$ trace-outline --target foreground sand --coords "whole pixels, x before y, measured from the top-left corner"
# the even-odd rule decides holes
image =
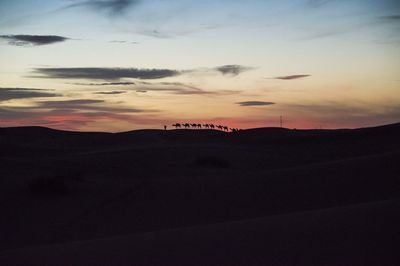
[[[399,246],[400,200],[391,200],[350,206],[304,212],[247,220],[145,233],[129,236],[119,236],[111,238],[82,241],[7,251],[0,254],[0,265],[395,265],[400,262]]]
[[[139,131],[116,134],[63,132],[40,128],[18,128],[0,129],[1,158],[0,233],[0,265],[399,265],[400,227],[400,124],[382,127],[354,130],[320,131],[296,131],[281,129],[258,129],[229,134],[211,131]]]

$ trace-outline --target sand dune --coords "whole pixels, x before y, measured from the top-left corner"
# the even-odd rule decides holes
[[[400,257],[397,251],[399,244],[400,200],[393,200],[304,212],[297,212],[285,215],[184,228],[144,233],[131,236],[118,236],[111,238],[82,241],[0,252],[0,264],[5,265],[166,265],[398,265]]]
[[[294,130],[275,128],[266,128],[227,133],[208,130],[144,130],[111,134],[68,132],[36,127],[18,128],[0,128],[1,161],[0,174],[0,265],[124,265],[128,264],[145,265],[397,265],[399,261],[393,248],[398,244],[398,226],[400,190],[400,124],[351,130]]]

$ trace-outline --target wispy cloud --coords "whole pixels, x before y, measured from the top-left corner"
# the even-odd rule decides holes
[[[244,101],[242,102],[237,102],[236,104],[240,105],[241,106],[267,106],[277,104],[273,102],[261,101]]]
[[[312,75],[307,75],[301,74],[303,75],[294,75],[282,76],[276,77],[273,79],[288,80],[298,79],[305,78],[310,76]]]
[[[114,95],[123,94],[127,92],[125,91],[106,91],[102,92],[95,92],[94,94],[109,95]]]
[[[72,83],[73,85],[88,86],[126,86],[135,85],[135,83],[133,82],[107,82],[103,83]]]
[[[334,128],[346,126],[352,127],[381,124],[390,123],[395,123],[399,122],[400,112],[400,105],[395,102],[391,102],[381,105],[376,105],[364,102],[356,102],[348,103],[332,101],[321,103],[303,103],[279,104],[280,108],[286,112],[290,112],[293,119],[306,119],[323,126],[327,128]]]
[[[349,27],[345,28],[337,28],[325,29],[317,30],[298,39],[296,40],[303,41],[309,41],[317,39],[333,37],[347,33],[355,29],[353,28],[355,27]]]
[[[116,107],[108,105],[104,100],[92,99],[75,99],[73,100],[49,101],[41,101],[36,103],[37,107],[31,109],[61,109],[61,110],[65,109],[77,111],[98,111],[104,112],[127,113],[132,113],[143,112],[143,109],[124,107]],[[151,110],[154,111],[156,110]]]
[[[380,18],[385,20],[392,21],[400,21],[400,15],[389,15],[387,16],[381,16]]]
[[[225,75],[229,75],[236,76],[245,71],[253,69],[252,67],[237,65],[226,65],[214,68],[203,68],[183,70],[163,69],[124,68],[106,68],[94,67],[72,68],[35,68],[32,72],[39,75],[30,76],[36,78],[47,78],[70,79],[106,80],[120,80],[124,78],[130,78],[146,80],[159,79],[178,76],[185,74],[189,74],[197,75],[206,72],[219,72]],[[73,83],[79,85],[102,86],[115,85],[133,85],[136,83],[130,82],[124,82],[119,82],[89,83]]]
[[[129,8],[134,5],[139,3],[141,1],[137,0],[89,0],[85,1],[80,1],[76,3],[71,4],[61,9],[80,8],[86,8],[91,9],[94,11],[99,12],[97,11],[105,12],[111,16],[121,15],[122,14]]]
[[[32,110],[21,108],[0,108],[0,118],[2,121],[2,126],[34,125],[51,127],[55,128],[71,130],[83,130],[81,129],[99,121],[103,120],[115,122],[120,121],[130,121],[135,122],[136,115],[132,114],[123,114],[106,111],[78,111],[71,109],[56,109],[43,111],[41,110]],[[146,115],[138,117],[142,120],[146,119]]]
[[[119,80],[123,78],[150,79],[160,79],[168,77],[172,77],[180,75],[182,73],[180,71],[167,69],[149,69],[127,68],[36,68],[34,72],[41,75],[32,77],[43,78],[73,79],[110,80]]]
[[[395,23],[400,22],[400,15],[388,15],[384,16],[380,16],[379,18],[381,22],[390,22]]]
[[[158,92],[168,92],[173,94],[186,95],[226,95],[239,93],[241,91],[227,90],[219,90],[217,91],[205,90],[192,85],[179,82],[152,82],[154,83],[146,82],[141,82],[141,84],[138,88],[136,92],[144,93],[153,91]]]
[[[43,89],[23,88],[0,88],[0,102],[15,99],[37,98],[44,97],[53,97],[60,96],[60,95]]]
[[[207,94],[212,93],[199,88],[192,85],[186,84],[179,82],[159,82],[157,83],[147,83],[146,90],[149,91],[167,91],[172,92],[175,94],[187,94],[185,95],[194,94]]]
[[[307,0],[307,4],[308,6],[316,8],[321,7],[337,0]]]
[[[231,75],[236,76],[243,72],[248,71],[253,69],[254,68],[250,67],[239,65],[223,65],[225,66],[220,66],[215,68],[216,71],[218,71],[224,75]]]
[[[2,126],[38,125],[71,130],[79,130],[95,127],[96,122],[103,121],[111,122],[117,124],[119,120],[123,123],[130,123],[133,125],[137,123],[144,124],[163,123],[159,116],[160,110],[125,107],[119,105],[115,106],[103,100],[85,99],[76,99],[72,100],[52,101],[40,101],[36,102],[31,106],[18,107],[14,106],[0,106],[0,118]]]
[[[183,25],[180,27],[174,27],[167,25],[163,26],[157,23],[158,24],[153,24],[153,28],[147,25],[144,26],[144,29],[137,31],[137,33],[147,36],[162,39],[168,39],[183,36],[185,36],[196,33],[215,29],[224,27],[218,23],[206,24],[200,23],[202,24],[194,25],[189,24],[187,25]],[[173,19],[171,18],[177,17],[170,14],[168,20]]]
[[[71,100],[53,101],[45,101],[39,102],[41,106],[50,107],[59,107],[59,105],[62,105],[64,107],[71,107],[80,106],[88,104],[92,104],[103,103],[104,101],[104,100],[84,99],[73,99],[75,100]]]
[[[113,40],[108,42],[112,43],[125,44],[139,44],[139,42],[132,41],[118,40]]]
[[[54,35],[0,35],[0,39],[2,39],[6,41],[9,45],[20,46],[36,46],[47,45],[66,41],[70,38]]]

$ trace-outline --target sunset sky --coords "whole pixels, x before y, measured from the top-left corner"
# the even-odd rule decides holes
[[[279,126],[279,116],[283,116],[285,128],[324,128],[359,127],[400,122],[400,0],[390,0],[206,0],[0,0],[0,127],[34,125],[69,130],[114,132],[145,128],[158,128],[178,122],[215,123],[242,128]]]

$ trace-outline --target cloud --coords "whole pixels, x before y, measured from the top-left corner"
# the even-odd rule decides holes
[[[39,102],[41,106],[50,107],[55,107],[53,106],[59,107],[58,105],[60,104],[65,107],[66,106],[68,107],[85,105],[86,104],[91,104],[102,103],[105,101],[103,100],[85,99],[74,99],[76,100],[71,100],[53,101],[45,101]]]
[[[307,3],[307,5],[311,7],[318,8],[335,1],[336,0],[308,0]]]
[[[236,104],[240,105],[241,106],[267,106],[277,104],[273,102],[259,101],[244,101],[242,102],[237,102]]]
[[[354,28],[352,27],[348,27],[346,28],[342,28],[326,29],[317,31],[300,38],[297,39],[300,41],[308,41],[317,39],[324,38],[332,37],[344,34],[354,30]]]
[[[42,111],[43,110],[35,110],[19,108],[0,108],[0,118],[2,121],[2,126],[19,126],[34,125],[51,127],[69,130],[79,130],[84,127],[94,123],[100,120],[114,121],[128,121],[132,119],[132,115],[122,114],[105,111],[78,111],[71,109],[58,109]]]
[[[195,86],[179,82],[157,82],[153,83],[147,82],[140,82],[141,85],[136,92],[140,92],[143,93],[151,91],[165,92],[169,92],[174,94],[185,95],[225,95],[239,93],[239,91],[230,90],[226,90],[212,91],[202,89]]]
[[[16,46],[36,46],[47,45],[65,41],[69,39],[69,38],[61,36],[53,35],[0,35],[0,39],[6,40],[8,44]]]
[[[33,71],[42,75],[36,76],[32,76],[38,78],[52,78],[67,79],[71,79],[114,80],[119,80],[123,78],[150,79],[159,79],[181,75],[182,73],[176,70],[164,69],[149,69],[127,68],[37,68]]]
[[[253,69],[254,68],[238,65],[223,65],[225,66],[220,66],[215,68],[216,71],[218,71],[224,75],[231,75],[236,76],[243,72],[248,71]]]
[[[63,8],[64,9],[77,8],[82,7],[91,9],[94,11],[102,11],[107,13],[111,16],[114,16],[122,14],[129,8],[134,5],[139,3],[141,1],[137,0],[90,0],[81,2],[71,4]]]
[[[108,82],[104,83],[71,83],[74,85],[91,86],[124,86],[135,85],[135,83],[133,82]]]
[[[136,91],[137,92],[144,93],[152,91],[161,92],[169,92],[175,94],[187,95],[202,94],[208,94],[212,93],[196,87],[182,83],[178,82],[159,82],[155,83],[143,82]]]
[[[283,76],[275,77],[274,79],[286,80],[290,80],[303,78],[311,76],[312,75],[289,75],[287,76]]]
[[[30,119],[31,119],[36,116],[35,112],[30,111],[28,108],[15,107],[3,108],[5,107],[0,107],[0,120],[1,118],[2,122],[6,122],[8,120]]]
[[[136,123],[145,124],[160,124],[165,123],[165,119],[158,118],[160,110],[121,107],[119,102],[116,107],[102,100],[84,99],[73,99],[75,100],[51,101],[39,101],[31,106],[0,106],[0,118],[2,126],[17,126],[36,125],[71,130],[80,130],[84,129],[88,130],[104,130],[104,122],[109,125],[108,129],[113,128],[118,128],[119,121],[123,124],[130,124],[135,125]],[[100,127],[95,127],[98,122]]]
[[[95,92],[94,94],[110,95],[114,95],[126,93],[126,91],[110,91],[108,92]]]
[[[286,113],[290,114],[292,120],[307,120],[315,125],[322,125],[326,128],[351,127],[355,127],[380,124],[398,123],[400,115],[400,107],[399,103],[394,102],[387,102],[384,104],[379,104],[375,105],[371,103],[354,101],[356,102],[347,103],[336,101],[328,101],[320,103],[303,103],[279,104],[280,108]]]
[[[128,44],[139,44],[139,42],[133,41],[117,40],[108,41],[111,43]]]
[[[389,15],[385,16],[380,16],[379,19],[383,20],[381,21],[390,22],[400,22],[400,15]]]
[[[41,89],[23,88],[0,88],[0,102],[15,99],[37,98],[42,97],[52,97],[61,96],[58,94],[56,94],[52,92],[48,92],[48,90]]]
[[[203,68],[184,70],[160,69],[120,68],[107,68],[93,67],[71,68],[36,68],[32,71],[37,74],[29,77],[40,78],[76,79],[103,80],[120,80],[124,78],[132,78],[146,80],[159,79],[177,76],[190,73],[195,75],[210,71],[214,72],[217,71],[225,75],[230,75],[235,76],[245,71],[250,70],[254,68],[238,65],[225,65],[214,68]],[[76,85],[103,86],[114,85],[133,85],[136,83],[130,82],[124,82],[89,83],[73,83]]]
[[[3,106],[0,110],[0,118],[6,119],[10,114],[10,118],[14,118],[18,117],[18,113],[22,113],[21,117],[30,117],[32,116],[26,113],[31,113],[33,114],[37,113],[50,112],[53,114],[62,113],[86,113],[105,113],[120,114],[149,112],[151,113],[160,111],[159,110],[145,109],[136,108],[120,107],[116,107],[112,106],[108,103],[103,100],[85,99],[75,99],[73,100],[47,101],[39,101],[35,102],[35,105],[29,106],[20,107],[10,106],[12,107]]]
[[[49,101],[38,101],[30,106],[0,106],[0,119],[2,126],[37,125],[46,126],[63,129],[76,130],[80,130],[85,127],[89,127],[99,121],[111,123],[110,128],[112,128],[115,122],[121,121],[124,123],[128,122],[144,121],[154,119],[155,116],[159,114],[159,110],[135,108],[121,106],[121,104],[113,105],[102,100],[86,99],[75,99],[73,100]]]
[[[176,94],[208,94],[213,92],[209,92],[197,87],[179,82],[160,82],[158,83],[153,83],[152,82],[151,87],[147,88],[147,90],[160,90],[171,91]],[[153,85],[160,86],[162,87],[160,88],[161,87],[158,88]]]
[[[149,28],[148,26],[145,26],[146,29],[140,30],[136,32],[143,35],[161,39],[168,39],[177,37],[182,36],[184,36],[199,32],[205,31],[222,27],[221,25],[216,25],[200,24],[202,25],[191,26],[187,25],[179,28],[175,27],[173,27],[169,28],[168,26],[164,27],[164,29],[157,30],[153,28]],[[157,27],[158,29],[161,25],[155,25],[152,27]]]
[[[37,106],[36,109],[64,109],[78,111],[99,111],[104,112],[125,113],[135,113],[142,112],[145,110],[136,108],[116,107],[112,107],[107,104],[104,100],[84,99],[77,99],[73,100],[49,101],[43,101],[37,102]],[[149,111],[157,111],[155,110],[146,110]],[[31,109],[35,109],[34,107]]]

